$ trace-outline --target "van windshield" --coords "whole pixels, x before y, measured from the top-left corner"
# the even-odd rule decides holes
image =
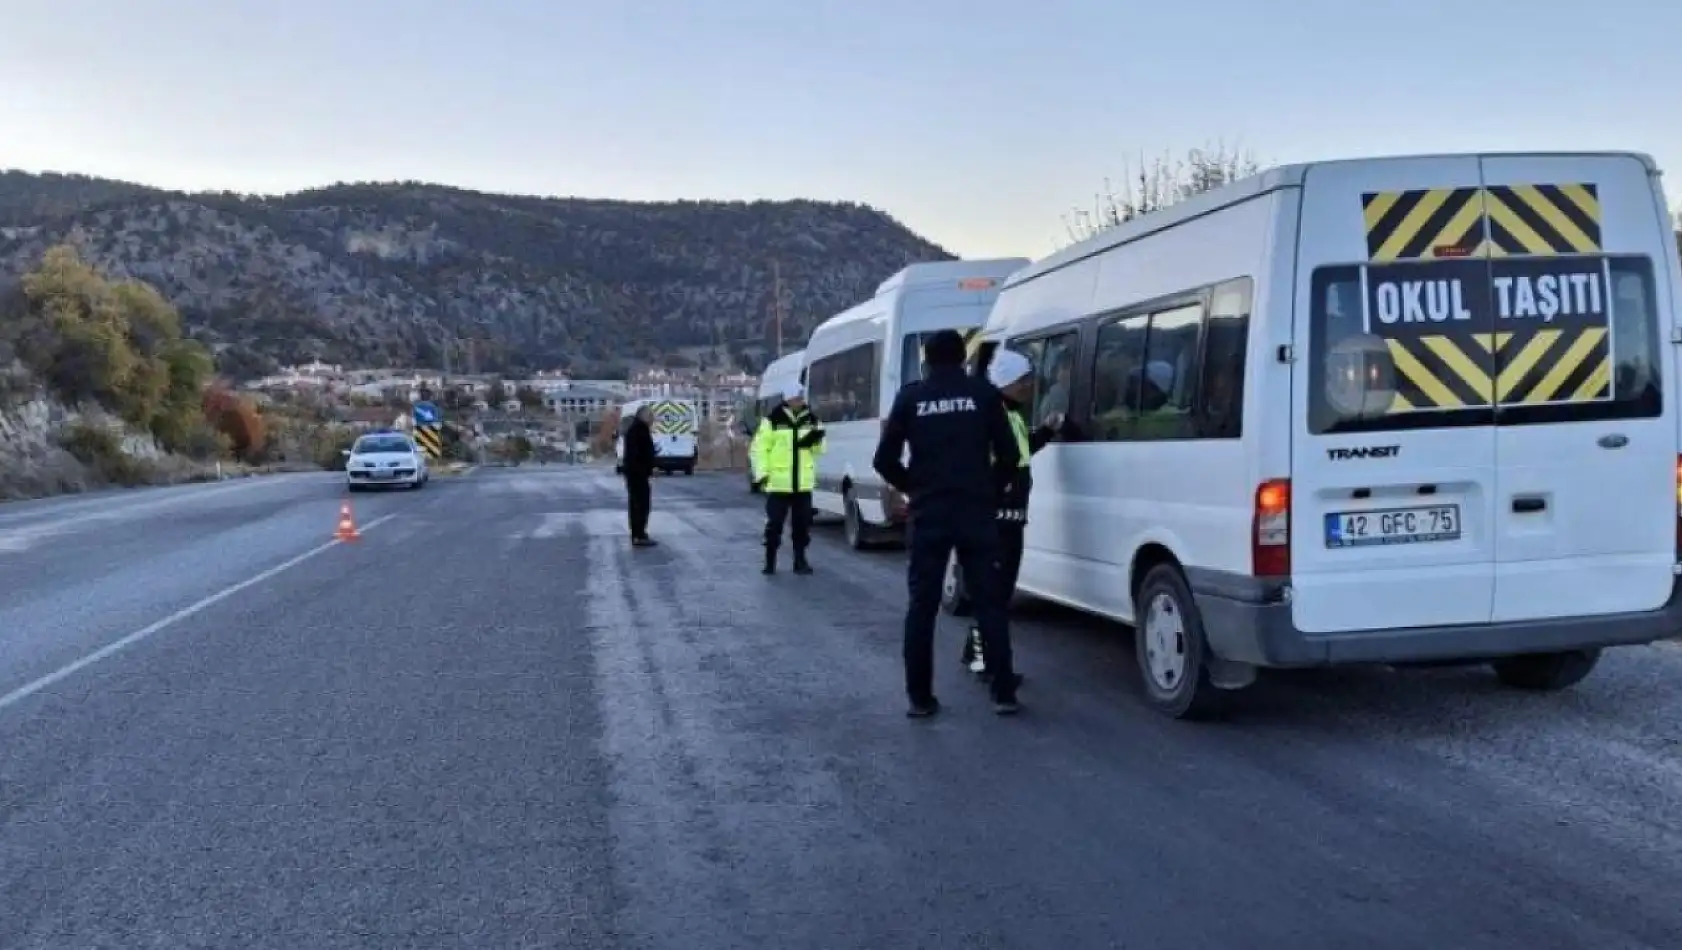
[[[1660,412],[1659,344],[1651,259],[1639,256],[1577,255],[1533,258],[1459,259],[1321,267],[1313,273],[1309,366],[1309,431],[1320,434],[1496,424],[1511,425],[1657,416]]]
[[[934,334],[941,331],[937,329],[916,333],[910,333],[903,337],[900,372],[900,385],[903,386],[922,379],[924,367],[922,355],[922,347]],[[956,329],[967,338],[970,333],[974,332],[974,328],[961,326],[945,329]]]

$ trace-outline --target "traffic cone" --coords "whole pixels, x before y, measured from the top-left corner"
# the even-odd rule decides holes
[[[342,502],[337,527],[334,533],[334,539],[343,542],[356,541],[361,538],[354,522],[350,504],[347,500]]]

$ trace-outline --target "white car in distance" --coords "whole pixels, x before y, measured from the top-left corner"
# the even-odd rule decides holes
[[[346,458],[346,484],[349,492],[371,487],[401,487],[417,490],[425,486],[429,479],[429,470],[425,456],[411,439],[399,432],[370,434],[359,437],[350,449],[343,451]]]

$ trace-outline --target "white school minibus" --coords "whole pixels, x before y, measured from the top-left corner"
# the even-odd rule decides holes
[[[900,387],[922,376],[922,341],[938,330],[955,329],[972,334],[982,326],[1006,276],[1031,262],[1023,258],[913,263],[880,284],[872,298],[828,319],[813,331],[805,349],[808,401],[826,431],[826,451],[816,458],[816,487],[812,497],[816,513],[842,518],[848,544],[856,550],[903,541],[905,511],[871,466],[883,421]]]
[[[1000,342],[1031,357],[1037,371],[1032,418],[1063,410],[1074,430],[1037,454],[1020,590],[1134,626],[1146,698],[1174,717],[1208,715],[1264,668],[1366,663],[1489,663],[1505,684],[1532,690],[1561,690],[1588,675],[1605,647],[1645,643],[1682,633],[1677,577],[1682,567],[1682,467],[1678,431],[1678,254],[1657,168],[1638,153],[1440,155],[1336,161],[1279,168],[1119,226],[1015,273],[1002,290],[973,359],[978,371]]]

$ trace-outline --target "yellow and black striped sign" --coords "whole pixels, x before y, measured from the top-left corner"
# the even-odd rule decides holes
[[[1415,337],[1406,339],[1390,338],[1385,341],[1395,372],[1395,393],[1390,408],[1391,412],[1452,409],[1490,405],[1493,362],[1491,353],[1476,346],[1466,336],[1442,334]]]
[[[1587,402],[1610,398],[1611,386],[1610,298],[1600,257],[1555,257],[1376,265],[1367,266],[1367,324],[1383,341],[1395,392],[1388,411],[1442,410],[1495,405],[1513,406]]]
[[[653,433],[667,435],[686,435],[695,433],[696,423],[693,410],[685,404],[672,400],[662,400],[652,404],[650,408],[652,419],[651,429]]]
[[[1568,183],[1560,184],[1486,186],[1483,194],[1491,256],[1527,255],[1592,254],[1602,251],[1601,214],[1597,188],[1593,184]]]
[[[413,431],[414,441],[431,459],[436,460],[443,458],[443,441],[439,428],[435,426],[416,425]]]
[[[1480,189],[1475,187],[1367,193],[1362,198],[1368,256],[1371,261],[1387,261],[1466,257],[1474,254],[1484,238],[1484,208]]]
[[[1590,402],[1609,398],[1611,391],[1611,356],[1608,332],[1603,326],[1572,330],[1549,328],[1528,331],[1424,336],[1406,340],[1385,340],[1395,370],[1396,390],[1389,412],[1468,408],[1497,404],[1507,406]]]
[[[1364,193],[1362,203],[1368,258],[1374,262],[1472,257],[1537,256],[1598,253],[1602,249],[1600,205],[1596,186],[1588,183],[1499,185]]]

